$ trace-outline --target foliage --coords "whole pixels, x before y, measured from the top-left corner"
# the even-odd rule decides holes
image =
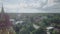
[[[58,26],[55,28],[60,27],[60,14],[56,14],[48,15],[50,14],[46,15],[48,14],[44,15],[41,15],[37,14],[37,15],[29,17],[26,19],[25,18],[25,22],[21,24],[17,24],[16,27],[17,25],[16,29],[19,29],[19,34],[47,34],[46,31],[46,27],[53,26],[53,27]],[[48,18],[44,19],[46,18],[42,19],[42,21],[40,21],[36,23],[35,23],[34,18],[35,17],[37,16],[42,16],[42,17],[46,16]],[[37,25],[41,27],[39,29],[35,29],[33,26],[33,24],[35,24]],[[55,33],[54,29],[52,32],[55,34]]]

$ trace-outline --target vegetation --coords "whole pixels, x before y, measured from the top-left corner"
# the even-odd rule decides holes
[[[47,34],[46,32],[47,32],[46,30],[48,29],[46,29],[47,27],[51,26],[54,27],[54,29],[50,31],[51,34],[60,34],[60,14],[43,14],[43,15],[42,14],[41,15],[40,14],[34,15],[34,16],[28,16],[28,17],[26,17],[26,19],[25,19],[24,23],[22,23],[22,25],[21,24],[18,24],[16,25],[16,29],[15,29],[18,34]],[[36,29],[33,27],[33,24],[40,26],[40,28]],[[44,18],[44,15],[46,18]],[[18,29],[17,31],[16,29]],[[33,19],[36,18],[36,19]],[[19,25],[17,26],[17,25]],[[42,18],[43,17],[43,18]],[[41,18],[41,19],[40,19]],[[36,21],[37,21],[37,22]],[[19,27],[18,27],[19,26]],[[57,30],[56,30],[57,29]],[[56,32],[57,31],[57,32]]]

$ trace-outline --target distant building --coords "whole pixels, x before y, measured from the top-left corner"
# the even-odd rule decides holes
[[[11,21],[14,26],[16,22],[15,19],[10,19],[10,23]]]

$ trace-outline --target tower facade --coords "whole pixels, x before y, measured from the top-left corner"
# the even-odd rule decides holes
[[[11,24],[10,19],[7,13],[4,12],[4,9],[2,5],[0,16],[0,34],[16,34],[13,32],[15,32],[12,27],[12,22]]]
[[[8,20],[10,19],[8,15],[9,14],[4,13],[4,9],[2,5],[0,16],[0,29],[7,28],[8,28],[13,24]]]

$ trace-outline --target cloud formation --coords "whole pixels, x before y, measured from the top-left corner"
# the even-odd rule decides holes
[[[39,12],[37,13],[41,12],[45,12],[47,11],[42,11],[45,10],[47,9],[48,10],[47,8],[55,5],[57,3],[54,3],[54,0],[47,0],[49,1],[45,0],[3,0],[3,2],[4,8],[6,12],[10,12],[11,14],[11,12],[15,13],[19,12],[17,13],[26,13],[30,12],[31,13],[36,12],[34,13]],[[0,6],[1,8],[1,3],[2,3],[0,0]],[[43,10],[41,11],[41,8]]]

